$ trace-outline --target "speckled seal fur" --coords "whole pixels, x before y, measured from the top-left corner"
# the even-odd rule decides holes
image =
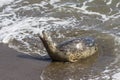
[[[65,41],[58,44],[53,41],[51,37],[47,34],[48,33],[44,31],[43,30],[41,35],[39,35],[39,37],[41,40],[49,55],[52,59],[54,61],[62,61],[67,62],[65,61],[70,62],[75,62],[81,59],[87,58],[88,57],[96,53],[98,49],[97,50],[97,45],[94,39],[90,37],[80,38],[75,38],[68,40]]]

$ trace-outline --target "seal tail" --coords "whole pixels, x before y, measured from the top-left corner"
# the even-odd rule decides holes
[[[42,42],[48,53],[50,53],[50,54],[55,52],[56,50],[56,43],[54,43],[51,37],[52,36],[49,36],[47,32],[43,30],[41,35],[38,35]]]

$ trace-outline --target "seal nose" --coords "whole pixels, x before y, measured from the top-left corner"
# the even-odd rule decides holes
[[[96,41],[92,38],[88,38],[90,37],[86,38],[85,37],[86,45],[90,47],[94,46],[95,42]]]

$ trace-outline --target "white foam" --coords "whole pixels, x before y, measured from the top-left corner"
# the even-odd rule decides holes
[[[52,22],[56,24],[63,25],[70,24],[70,22],[68,21],[60,21],[62,20],[58,21]]]
[[[10,4],[12,2],[16,0],[0,0],[0,7],[2,7],[4,5]]]
[[[86,6],[86,3],[88,3],[88,1],[86,1],[83,3],[83,7],[82,5],[81,9],[86,10],[88,6]]]
[[[87,9],[89,6],[88,7],[87,3],[95,1],[93,0],[87,0],[89,1],[84,1],[82,6],[80,7],[76,7],[76,4],[70,3],[66,3],[58,6],[55,4],[52,5],[55,7],[61,7],[68,6],[78,10],[78,12],[80,12],[84,14],[93,15],[101,16],[102,18],[99,20],[105,21],[109,20],[111,18],[116,18],[120,16],[120,15],[116,16],[110,15],[112,16],[104,14],[97,12],[95,12],[87,10]],[[109,2],[105,1],[107,5],[110,5],[112,2],[112,0],[107,1]],[[54,0],[53,3],[55,3]],[[119,5],[118,3],[117,5]],[[58,1],[59,3],[59,0]],[[57,1],[56,0],[56,2],[57,2]],[[76,10],[76,12],[77,12],[77,11]],[[119,14],[119,13],[118,12],[118,14]],[[115,14],[114,13],[114,15],[115,15]]]
[[[112,17],[114,16],[110,16],[97,12],[95,12],[87,10],[87,7],[90,7],[85,4],[89,1],[85,1],[83,4],[83,5],[84,6],[80,7],[73,6],[71,7],[77,10],[76,12],[79,12],[84,14],[93,15],[101,16],[103,18],[100,20],[104,21],[107,21],[108,20]]]
[[[109,16],[108,16],[104,14],[102,14],[98,12],[92,12],[87,10],[81,9],[83,10],[82,13],[92,15],[97,15],[102,17],[103,21],[105,21],[109,20]]]
[[[110,5],[112,2],[112,0],[110,0],[105,4]]]
[[[102,72],[104,73],[110,73],[108,72],[112,71],[107,69]]]
[[[9,37],[12,35],[9,34],[5,36],[2,41],[3,43],[8,44],[11,40],[13,37]]]
[[[116,5],[116,7],[119,7],[120,3],[119,1]]]
[[[83,7],[82,5],[81,9],[85,10],[90,6],[85,5],[89,2],[93,2],[95,0],[89,0],[84,2],[83,3]]]
[[[6,43],[10,41],[7,39],[12,39],[9,37],[14,37],[15,39],[15,35],[16,36],[23,31],[24,32],[26,30],[30,31],[28,30],[34,30],[34,28],[32,28],[30,22],[35,19],[29,18],[26,19],[18,22],[16,22],[12,25],[4,27],[0,30],[0,34],[2,38],[0,38],[0,42],[1,41],[4,43]],[[21,37],[18,38],[22,38],[26,36],[24,35],[21,36]],[[35,22],[34,25],[36,25]],[[24,25],[23,26],[23,24],[24,24]]]
[[[113,79],[111,80],[120,80],[120,72],[117,73],[112,76]]]
[[[90,0],[87,2],[93,2],[95,0]]]
[[[120,10],[119,12],[114,14],[108,17],[114,19],[115,19],[120,17]]]
[[[50,0],[50,4],[53,4],[57,2],[60,2],[60,0]]]
[[[64,26],[62,25],[66,26],[65,25],[67,26],[69,23],[69,26],[71,22],[74,22],[72,21],[67,20],[56,18],[50,17],[46,17],[36,18],[28,17],[30,18],[26,18],[19,21],[14,21],[11,23],[15,23],[9,26],[6,25],[6,27],[3,27],[0,31],[0,41],[2,41],[4,43],[9,43],[9,42],[11,38],[11,37],[18,38],[21,40],[22,39],[27,35],[31,35],[28,33],[26,33],[24,32],[28,31],[28,32],[30,31],[34,33],[32,34],[41,34],[42,30],[47,29],[48,29],[54,26],[55,27],[60,26],[58,25]],[[19,35],[22,37],[17,36],[21,33],[25,33],[24,34],[23,35]],[[10,22],[8,21],[9,19],[6,21],[6,24],[10,23],[11,21]],[[37,27],[32,27],[35,26]],[[40,28],[39,26],[40,24]]]
[[[40,21],[44,21],[44,22],[48,21],[52,20],[50,21],[61,20],[59,18],[49,17],[42,17],[38,20]]]

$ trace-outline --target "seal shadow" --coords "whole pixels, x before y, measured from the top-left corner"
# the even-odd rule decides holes
[[[51,60],[51,58],[50,57],[46,55],[47,56],[43,56],[35,57],[30,55],[24,54],[20,54],[16,56],[23,59],[25,59],[36,60],[41,61],[45,61],[50,62]]]

